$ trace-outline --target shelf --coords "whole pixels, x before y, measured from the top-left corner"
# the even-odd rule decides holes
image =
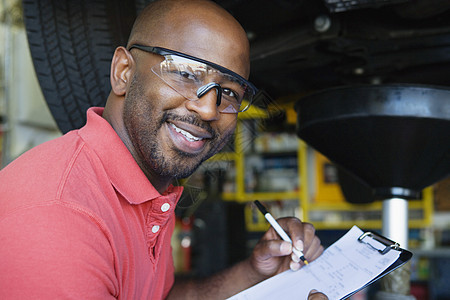
[[[299,199],[299,191],[293,191],[291,192],[276,192],[246,193],[242,194],[232,193],[223,193],[222,196],[224,200],[234,200],[238,202],[247,202],[256,200],[265,201],[269,201],[289,199]]]
[[[382,221],[380,220],[340,220],[335,222],[331,221],[308,221],[314,224],[315,229],[320,230],[336,230],[340,229],[344,230],[350,228],[354,225],[356,225],[361,228],[368,229],[382,229]],[[423,220],[409,220],[408,225],[409,229],[420,229],[426,226]]]
[[[297,152],[295,151],[281,151],[277,152],[275,151],[271,152],[269,151],[259,152],[255,151],[248,155],[253,156],[272,157],[295,157],[297,156]]]
[[[238,159],[238,154],[233,152],[219,152],[207,160],[210,161],[233,161],[237,159]]]
[[[382,201],[378,201],[368,204],[354,204],[346,202],[342,203],[323,203],[314,204],[312,203],[308,205],[311,210],[324,211],[347,211],[351,210],[366,211],[378,211],[382,210]],[[408,205],[410,209],[420,209],[424,208],[424,202],[420,200],[413,200],[409,201]]]
[[[345,202],[341,203],[321,203],[315,204],[302,201],[304,214],[303,221],[305,221],[313,223],[316,229],[347,229],[356,224],[362,228],[381,229],[382,225],[381,217],[383,205],[382,201],[378,201],[368,204],[353,204]],[[414,229],[423,228],[432,225],[433,203],[433,188],[429,187],[423,190],[423,199],[419,200],[412,200],[408,202],[408,206],[410,213],[414,211],[419,211],[423,214],[420,218],[414,219],[409,218],[409,228]],[[344,220],[340,219],[332,220],[316,220],[311,218],[310,213],[315,212],[359,212],[363,213],[368,212],[377,212],[381,215],[379,220],[364,220],[356,218],[351,220]]]
[[[427,249],[411,249],[411,250],[415,256],[427,257],[434,258],[441,258],[443,257],[450,258],[450,247],[437,247],[439,248]]]

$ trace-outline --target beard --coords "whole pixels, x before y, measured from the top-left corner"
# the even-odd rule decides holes
[[[209,123],[202,120],[195,114],[181,116],[158,108],[157,101],[165,101],[157,99],[149,99],[145,94],[143,86],[136,73],[131,80],[130,87],[125,99],[123,115],[124,124],[135,152],[135,159],[138,163],[145,174],[151,173],[166,178],[184,178],[189,176],[206,160],[221,150],[232,135],[233,130],[223,136],[213,129]],[[168,121],[176,121],[176,120],[195,125],[200,127],[208,131],[212,137],[206,141],[210,149],[201,154],[193,154],[184,152],[177,148],[173,148],[169,151],[165,151],[162,146],[163,141],[158,135],[163,125]]]

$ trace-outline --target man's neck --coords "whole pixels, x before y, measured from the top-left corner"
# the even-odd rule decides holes
[[[153,173],[149,174],[149,172],[144,171],[144,173],[155,189],[161,194],[163,194],[168,188],[173,180],[173,178],[169,178],[156,174]]]

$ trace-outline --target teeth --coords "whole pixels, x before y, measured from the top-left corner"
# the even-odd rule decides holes
[[[177,127],[173,124],[169,124],[175,129],[175,131],[182,134],[187,140],[192,142],[197,141],[203,140],[201,139],[203,138],[199,138],[194,136],[188,132]]]

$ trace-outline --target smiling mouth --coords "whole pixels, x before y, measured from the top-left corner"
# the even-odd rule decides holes
[[[175,131],[183,135],[186,139],[187,140],[191,142],[194,142],[203,140],[203,138],[197,137],[193,135],[187,131],[184,130],[179,128],[172,123],[169,125],[173,127]]]

